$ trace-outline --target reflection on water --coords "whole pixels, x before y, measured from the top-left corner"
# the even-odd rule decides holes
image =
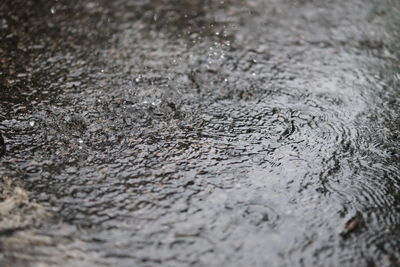
[[[4,185],[0,195],[0,214],[10,209],[15,216],[7,217],[17,222],[14,228],[0,219],[0,260],[5,264],[74,265],[163,266],[248,266],[393,266],[399,263],[399,188],[398,123],[399,103],[398,4],[390,1],[332,1],[326,4],[303,1],[149,1],[33,2],[29,9],[19,8],[20,2],[8,1],[0,7],[2,35],[6,41],[1,44],[0,132],[4,133],[8,150],[0,164],[0,184]],[[18,200],[30,210],[30,214],[14,203]]]

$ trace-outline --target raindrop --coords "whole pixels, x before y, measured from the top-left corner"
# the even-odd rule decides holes
[[[55,14],[56,11],[54,7],[53,6],[50,10],[51,14]]]
[[[35,122],[34,121],[30,121],[29,124],[32,128],[35,124]]]

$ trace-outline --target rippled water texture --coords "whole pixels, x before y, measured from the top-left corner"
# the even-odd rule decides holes
[[[400,126],[400,2],[393,0],[310,1],[306,0],[229,0],[221,1],[201,0],[61,1],[1,0],[0,7],[0,129],[8,148],[0,162],[0,266],[369,266],[400,266]]]

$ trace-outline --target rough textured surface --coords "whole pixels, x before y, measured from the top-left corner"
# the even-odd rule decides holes
[[[0,4],[0,128],[7,145],[7,153],[0,161],[0,266],[368,266],[400,266],[400,168],[399,164],[400,4],[394,0],[309,1],[299,0],[205,1],[201,0],[59,1],[3,0]]]

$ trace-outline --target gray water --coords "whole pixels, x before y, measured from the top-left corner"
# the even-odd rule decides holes
[[[0,130],[6,142],[7,152],[0,160],[0,266],[369,266],[400,266],[400,160],[399,155],[400,113],[400,2],[393,0],[356,0],[342,1],[280,0],[224,1],[178,0],[85,1],[3,0],[0,5]]]

